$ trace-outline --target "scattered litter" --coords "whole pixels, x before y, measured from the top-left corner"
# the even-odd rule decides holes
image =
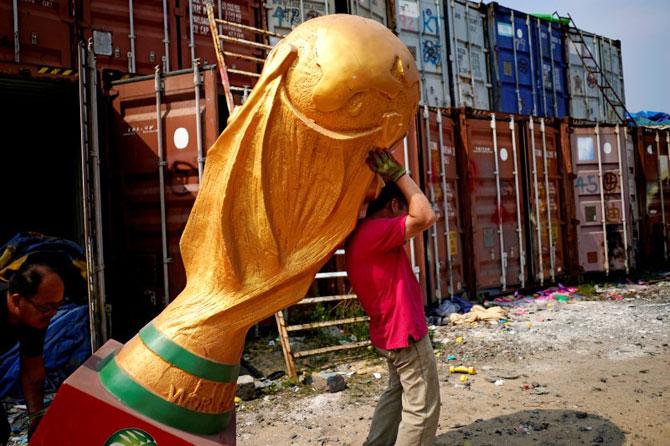
[[[382,376],[381,373],[377,372],[374,372],[373,375],[375,379],[381,379]]]
[[[487,309],[479,305],[475,305],[469,313],[461,315],[462,314],[451,314],[449,317],[450,322],[455,325],[466,324],[471,324],[480,321],[484,321],[496,323],[498,320],[507,318],[507,311],[500,307],[492,307]]]
[[[500,379],[499,379],[494,382],[494,385],[499,386],[503,386],[504,384],[504,380]]]
[[[468,381],[468,379],[467,375],[461,375],[459,379],[460,379],[461,383],[462,381],[463,383]]]
[[[450,361],[455,360],[458,358],[455,355],[451,354],[452,355],[448,355],[447,360]]]
[[[456,366],[458,367],[452,366],[449,367],[449,372],[452,373],[460,373],[473,375],[477,373],[474,367]]]
[[[462,344],[464,342],[464,338],[461,336],[459,336],[455,338],[455,343],[458,344]]]

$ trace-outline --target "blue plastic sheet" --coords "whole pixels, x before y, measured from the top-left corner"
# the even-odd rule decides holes
[[[46,391],[55,391],[65,378],[70,374],[91,355],[88,308],[83,305],[66,304],[61,308],[51,321],[46,333],[44,349],[44,357],[47,374]],[[21,393],[19,378],[19,349],[18,344],[0,357],[0,398],[10,395],[17,395]]]
[[[660,128],[670,127],[670,114],[664,112],[648,111],[643,110],[639,112],[630,114],[635,121],[638,126],[651,127],[662,127]]]

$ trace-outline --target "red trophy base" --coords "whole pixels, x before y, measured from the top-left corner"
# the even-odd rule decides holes
[[[205,436],[188,433],[153,420],[124,405],[103,387],[97,374],[101,361],[116,351],[123,345],[111,339],[97,351],[62,384],[42,421],[30,441],[30,446],[108,446],[120,444],[155,446],[206,446],[225,445],[232,446],[236,444],[234,414],[226,430],[217,435]]]

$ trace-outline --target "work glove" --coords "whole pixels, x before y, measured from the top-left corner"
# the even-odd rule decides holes
[[[403,176],[406,172],[405,168],[397,162],[387,150],[374,150],[370,152],[366,161],[372,171],[381,176],[385,183],[395,182]]]

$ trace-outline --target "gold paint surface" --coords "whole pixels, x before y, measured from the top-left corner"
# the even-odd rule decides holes
[[[225,130],[209,150],[202,184],[180,243],[188,281],[182,293],[153,321],[157,329],[192,353],[225,364],[238,364],[244,345],[245,334],[251,325],[302,299],[317,272],[356,225],[358,211],[365,199],[379,190],[379,182],[364,162],[370,149],[390,147],[404,136],[416,111],[419,95],[419,77],[412,57],[403,43],[386,28],[374,21],[351,15],[329,15],[310,20],[299,26],[270,52],[260,79],[245,104],[233,113]],[[196,388],[196,378],[168,364],[144,347],[136,336],[118,355],[118,364],[144,386],[160,395],[175,394],[177,387],[209,397],[217,388],[202,383]],[[226,393],[228,407],[232,406],[233,393]],[[177,404],[190,407],[182,398]]]

